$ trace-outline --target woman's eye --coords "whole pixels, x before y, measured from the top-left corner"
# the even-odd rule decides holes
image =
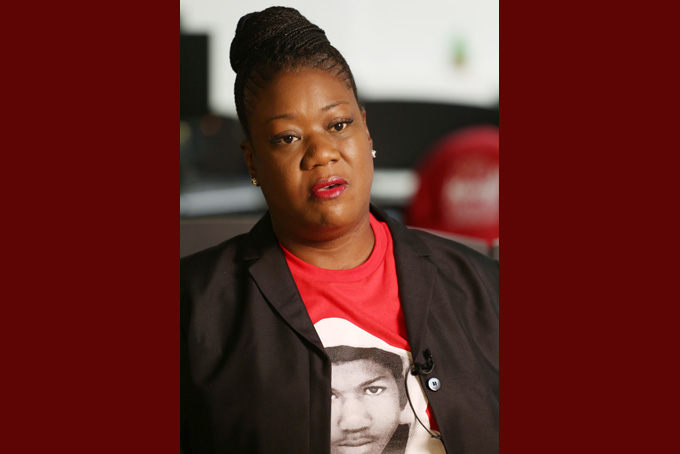
[[[343,120],[341,121],[333,124],[332,127],[334,130],[338,132],[343,130],[347,128],[353,121],[354,120]]]
[[[374,386],[370,387],[365,388],[365,390],[366,394],[371,395],[378,395],[382,393],[385,389],[384,387]]]
[[[283,143],[287,144],[291,144],[297,140],[297,138],[295,135],[287,134],[270,138],[271,142],[275,144],[279,144]]]

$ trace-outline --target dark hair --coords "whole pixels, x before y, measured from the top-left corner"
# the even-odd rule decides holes
[[[377,348],[363,348],[341,345],[342,346],[328,347],[325,350],[330,359],[333,364],[362,360],[370,360],[382,366],[391,371],[396,383],[399,394],[399,401],[402,409],[405,407],[406,401],[405,391],[403,386],[404,382],[404,368],[401,357],[399,355]]]
[[[356,85],[349,66],[338,50],[331,45],[323,30],[310,22],[295,9],[277,6],[268,8],[260,12],[249,13],[240,18],[230,50],[230,63],[236,74],[234,90],[237,114],[246,137],[250,137],[247,117],[252,113],[254,98],[258,89],[271,80],[282,70],[293,70],[299,68],[315,68],[330,72],[345,81],[359,103]]]

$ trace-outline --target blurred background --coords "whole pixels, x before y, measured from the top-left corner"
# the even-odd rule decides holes
[[[259,188],[253,188],[238,144],[243,138],[236,116],[233,94],[235,75],[229,64],[229,48],[240,16],[275,5],[294,7],[325,31],[331,43],[343,54],[352,69],[361,99],[366,107],[368,124],[378,155],[371,201],[408,225],[455,239],[498,259],[499,201],[499,0],[433,0],[418,3],[401,0],[346,0],[342,2],[302,0],[275,2],[268,1],[180,0],[180,256],[186,255],[248,230],[267,209]]]

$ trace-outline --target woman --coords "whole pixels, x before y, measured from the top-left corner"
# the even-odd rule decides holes
[[[387,377],[367,379],[352,386],[352,399],[337,400],[351,394],[333,388],[332,377],[347,371],[335,369],[326,349],[340,345],[373,350],[392,350],[408,362],[402,383],[410,404],[393,408],[408,434],[401,446],[407,454],[455,452],[485,453],[498,451],[498,263],[457,243],[405,227],[369,203],[375,152],[350,68],[339,52],[329,43],[323,31],[291,8],[275,7],[241,17],[231,48],[230,60],[236,73],[235,94],[238,115],[246,137],[241,147],[254,185],[261,188],[270,210],[250,232],[181,260],[181,451],[187,453],[371,453],[383,447],[368,435],[369,416],[377,414],[361,403],[387,392]],[[331,426],[341,415],[344,421],[354,416],[354,424],[331,444]]]

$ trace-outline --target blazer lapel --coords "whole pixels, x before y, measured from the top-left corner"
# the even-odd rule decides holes
[[[245,253],[245,259],[252,262],[249,268],[249,272],[260,291],[269,304],[295,332],[325,355],[323,345],[308,314],[287,264],[283,253],[274,234],[269,213],[267,213],[253,228],[248,235],[248,241]]]
[[[414,361],[420,353],[421,345],[426,328],[437,271],[437,267],[428,258],[430,253],[429,248],[416,237],[405,227],[394,220],[376,207],[372,206],[372,212],[379,219],[387,223],[392,234],[400,297],[407,327],[409,341]]]

